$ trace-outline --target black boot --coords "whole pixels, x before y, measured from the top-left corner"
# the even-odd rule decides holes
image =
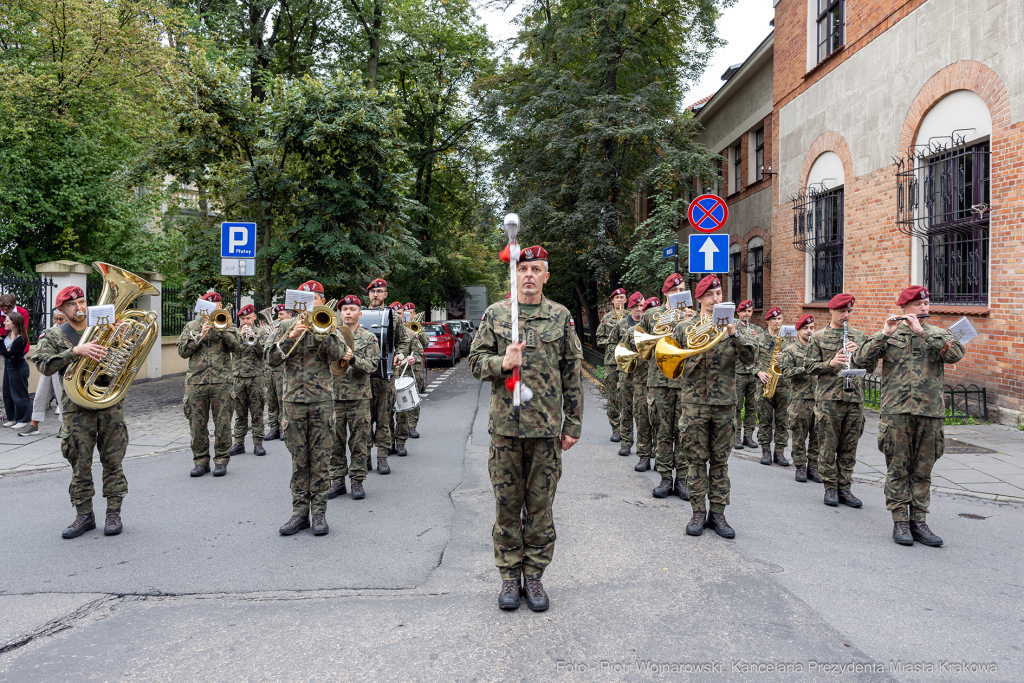
[[[281,434],[279,429],[271,429],[265,436],[264,440],[269,441],[281,439]]]
[[[638,472],[643,472],[648,471],[651,469],[649,457],[640,457],[638,464],[633,469]]]
[[[824,505],[833,507],[837,507],[839,502],[838,499],[837,489],[833,488],[826,488],[824,496]]]
[[[408,452],[404,444],[398,444],[396,450],[396,454],[401,457],[404,457],[408,455]]]
[[[621,437],[619,431],[615,430],[612,434],[610,438],[611,443],[612,442],[619,442],[621,441]]]
[[[261,442],[254,442],[254,454],[257,456],[266,456],[266,451]]]
[[[708,517],[706,525],[720,536],[727,539],[731,539],[735,537],[735,532],[728,523],[725,518],[723,513],[711,513]]]
[[[813,466],[808,466],[807,471],[807,476],[809,480],[815,483],[822,483],[817,468]]]
[[[672,477],[667,477],[663,476],[658,486],[654,488],[652,493],[654,497],[661,498],[665,498],[673,491],[673,481]]]
[[[365,493],[363,487],[363,483],[360,481],[351,481],[352,494],[352,498],[356,500],[360,500],[365,498]]]
[[[771,465],[772,457],[771,450],[768,448],[762,448],[762,457],[759,464],[766,465]]]
[[[332,484],[325,496],[329,499],[333,499],[346,493],[346,485],[344,479],[341,480]]]
[[[233,456],[245,453],[245,449],[244,442],[237,442],[233,444],[228,453],[229,456]]]
[[[912,534],[910,527],[910,523],[906,521],[894,521],[893,538],[894,542],[901,545],[910,546],[914,545],[914,537]]]
[[[773,457],[775,463],[783,467],[787,467],[791,464],[784,456],[784,448],[776,448]]]
[[[753,439],[750,435],[746,435],[743,440],[743,446],[747,448],[753,449],[757,450],[758,446],[757,442],[753,440]]]
[[[62,533],[62,537],[66,539],[76,538],[88,531],[96,528],[94,512],[90,512],[84,515],[77,515],[74,521]]]
[[[210,472],[209,464],[197,464],[194,468],[190,473],[190,477],[199,477],[204,475]]]
[[[618,451],[618,455],[623,456],[629,456],[631,451],[631,446],[622,446]]]
[[[313,514],[312,529],[313,535],[318,536],[328,535],[329,531],[329,526],[326,521],[326,517],[324,513]]]
[[[523,583],[522,593],[526,600],[527,605],[530,610],[535,612],[546,611],[549,607],[549,599],[539,578],[526,578]]]
[[[795,479],[797,482],[806,483],[808,480],[806,467],[802,466],[797,466],[795,474]]]
[[[850,490],[838,490],[838,498],[839,502],[853,508],[858,508],[862,507],[862,501],[854,496]]]
[[[690,520],[685,529],[687,534],[693,536],[698,536],[702,535],[705,527],[706,519],[706,513],[703,511],[694,511]]]
[[[943,544],[943,540],[932,532],[924,521],[909,521],[909,529],[912,536],[913,540],[931,547],[938,547]]]
[[[521,603],[520,594],[522,589],[517,576],[508,580],[503,580],[498,599],[498,603],[499,609],[504,610],[513,611],[519,608]]]
[[[280,535],[292,535],[301,530],[309,528],[310,524],[308,516],[303,516],[293,515],[279,530]]]
[[[104,535],[109,536],[121,534],[123,528],[122,522],[120,516],[120,509],[107,509],[105,522]]]
[[[387,456],[382,456],[378,455],[377,460],[377,470],[379,474],[384,475],[390,474],[390,468],[387,462]]]
[[[688,502],[689,496],[685,477],[676,477],[674,484],[673,493],[683,500]]]
[[[413,439],[417,439],[421,437],[416,429],[410,429],[409,437]]]
[[[397,448],[394,441],[388,449],[387,456],[396,455],[398,452]]]
[[[227,463],[219,463],[214,466],[213,477],[220,477],[226,475],[226,471]]]

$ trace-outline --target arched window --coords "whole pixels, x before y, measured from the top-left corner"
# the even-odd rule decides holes
[[[844,240],[844,194],[845,172],[839,155],[832,151],[821,154],[814,162],[808,176],[808,185],[791,198],[794,204],[793,241],[795,248],[808,254],[810,301],[815,302],[826,302],[843,290]]]

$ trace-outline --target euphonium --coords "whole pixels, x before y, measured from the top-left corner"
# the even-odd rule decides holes
[[[781,333],[776,338],[768,370],[769,380],[763,388],[763,396],[766,398],[772,398],[776,390],[782,373],[778,361],[782,343],[782,338]]]
[[[64,389],[71,400],[82,407],[97,410],[110,407],[121,402],[160,333],[156,323],[157,317],[156,311],[125,310],[139,296],[157,293],[156,289],[145,280],[130,272],[109,264],[97,262],[92,265],[103,276],[104,284],[97,305],[115,305],[115,319],[113,323],[88,327],[80,338],[79,344],[93,343],[106,347],[107,355],[99,361],[83,356],[66,370]]]
[[[337,314],[330,308],[324,305],[317,305],[311,310],[304,313],[302,318],[307,328],[296,339],[294,344],[284,358],[288,358],[304,338],[307,331],[311,331],[316,338],[321,338],[333,333],[337,329],[338,323]]]
[[[628,374],[635,371],[639,362],[640,353],[632,351],[624,343],[620,343],[615,347],[614,354],[615,361],[620,371]]]
[[[709,351],[727,336],[726,328],[719,328],[714,325],[711,315],[702,315],[699,321],[686,329],[686,336],[687,348],[683,348],[672,336],[662,336],[656,345],[654,355],[656,362],[665,376],[671,379],[676,379],[682,374],[686,360]]]
[[[353,355],[355,351],[355,341],[352,332],[346,326],[342,325],[337,328],[348,348],[352,349]],[[349,366],[350,362],[345,360],[339,360],[330,362],[330,366],[333,376],[341,376],[346,372]]]

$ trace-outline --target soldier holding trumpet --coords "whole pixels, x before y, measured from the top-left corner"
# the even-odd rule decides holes
[[[254,306],[250,304],[241,308],[238,314],[239,332],[242,343],[233,355],[233,388],[232,395],[234,403],[235,417],[232,446],[228,454],[232,456],[245,452],[244,439],[249,427],[249,417],[251,414],[254,451],[255,456],[267,455],[263,446],[264,430],[263,416],[264,406],[264,345],[267,337],[264,329],[255,326],[256,314]]]

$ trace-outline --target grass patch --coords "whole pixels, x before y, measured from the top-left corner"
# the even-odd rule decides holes
[[[593,369],[592,374],[595,378],[603,382],[605,378],[605,369],[602,365]]]

